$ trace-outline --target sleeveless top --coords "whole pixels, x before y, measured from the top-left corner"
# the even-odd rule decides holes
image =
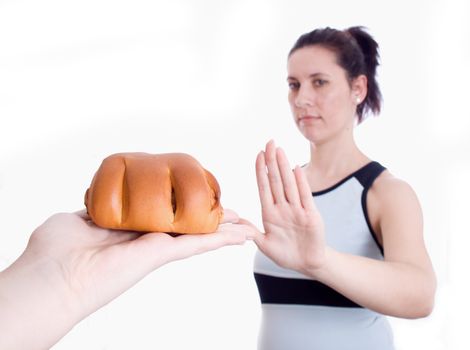
[[[364,308],[327,286],[295,271],[280,267],[259,251],[255,254],[254,275],[260,296],[262,309],[262,318],[258,342],[259,350],[308,350],[313,349],[326,350],[330,349],[341,350],[394,350],[392,332],[386,317],[371,310]],[[373,182],[385,168],[377,162],[370,162],[328,189],[312,193],[316,205],[323,219],[327,244],[337,251],[376,259],[383,260],[383,251],[371,226],[367,212],[366,203],[367,193]]]

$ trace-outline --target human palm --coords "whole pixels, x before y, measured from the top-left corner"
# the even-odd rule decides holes
[[[259,152],[256,162],[256,172],[262,211],[263,226],[265,233],[257,235],[255,240],[261,251],[280,266],[300,271],[321,267],[325,258],[325,245],[323,221],[313,201],[310,188],[302,169],[297,167],[292,171],[284,152],[279,148],[275,148],[274,142],[268,142],[265,152]]]

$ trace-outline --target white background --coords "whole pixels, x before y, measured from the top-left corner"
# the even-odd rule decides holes
[[[298,36],[317,27],[330,26],[341,29],[354,25],[365,25],[380,44],[382,61],[378,76],[385,101],[381,117],[368,120],[355,131],[358,143],[370,157],[379,161],[414,187],[421,201],[425,215],[426,241],[440,282],[432,316],[415,321],[392,319],[398,349],[470,349],[467,315],[470,310],[468,277],[470,233],[467,225],[470,169],[468,158],[470,122],[468,92],[470,52],[469,1],[457,1],[215,1],[114,1],[106,0],[58,1],[0,0],[0,261],[0,268],[5,268],[21,254],[32,230],[53,213],[83,208],[83,195],[103,157],[120,151],[143,151],[151,153],[184,152],[192,154],[217,177],[222,189],[222,204],[259,225],[260,218],[254,172],[254,158],[270,137],[285,149],[293,165],[308,161],[308,146],[292,122],[286,98],[286,54]],[[144,279],[141,283],[76,326],[54,349],[255,349],[260,316],[259,300],[252,275],[253,244],[231,247],[165,266]]]

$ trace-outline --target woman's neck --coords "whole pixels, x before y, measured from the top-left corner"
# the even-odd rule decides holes
[[[305,168],[306,174],[313,191],[322,190],[334,184],[366,164],[370,161],[359,149],[354,141],[352,134],[348,137],[344,137],[319,144],[310,143],[310,161]]]

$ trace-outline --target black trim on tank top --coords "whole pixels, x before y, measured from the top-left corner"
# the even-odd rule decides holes
[[[367,209],[367,194],[370,188],[375,180],[386,168],[379,163],[375,161],[368,164],[355,173],[356,179],[360,182],[363,187],[363,190],[361,198],[361,204],[366,222],[370,232],[374,240],[381,252],[383,257],[384,253],[383,247],[378,240],[377,235],[373,229],[370,220]]]
[[[309,305],[339,307],[358,308],[362,307],[328,286],[318,281],[305,279],[286,278],[271,276],[259,273],[254,273],[255,280],[257,285],[262,304],[286,304]]]
[[[372,161],[352,173],[341,180],[335,184],[323,190],[317,191],[312,193],[313,196],[317,196],[325,194],[335,189],[353,177],[355,177],[358,173],[362,172],[374,163],[379,163]]]
[[[375,161],[371,161],[351,174],[346,177],[335,184],[323,190],[312,192],[312,196],[319,196],[327,193],[335,189],[353,177],[355,177],[361,184],[364,188],[361,198],[361,204],[367,225],[369,229],[370,233],[378,247],[383,257],[384,251],[382,246],[379,241],[375,232],[372,227],[369,216],[367,211],[367,207],[366,203],[367,193],[375,179],[379,176],[382,171],[387,170],[381,164]]]

